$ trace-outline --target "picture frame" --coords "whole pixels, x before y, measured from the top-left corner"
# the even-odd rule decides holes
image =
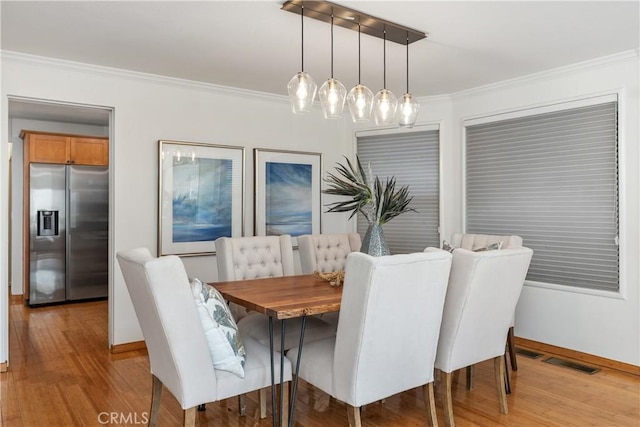
[[[297,236],[307,234],[321,234],[322,195],[321,191],[322,173],[322,153],[264,149],[254,148],[254,235],[259,236],[288,234],[292,236],[293,244],[297,246]]]
[[[238,237],[244,234],[244,194],[245,190],[244,175],[245,153],[244,147],[164,140],[159,140],[158,219],[158,256],[169,255],[190,256],[215,254],[215,241],[219,236]]]

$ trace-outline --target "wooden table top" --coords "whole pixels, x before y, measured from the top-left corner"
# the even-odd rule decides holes
[[[229,301],[250,309],[278,319],[285,319],[331,312],[336,312],[340,310],[342,287],[333,287],[326,281],[317,278],[312,275],[298,275],[247,280],[208,283],[213,286]]]

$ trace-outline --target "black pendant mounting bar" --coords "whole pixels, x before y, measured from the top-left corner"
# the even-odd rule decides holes
[[[386,31],[386,40],[405,45],[409,44],[427,37],[425,33],[376,17],[367,14],[341,5],[327,1],[288,0],[283,4],[281,9],[297,14],[301,14],[302,6],[304,7],[304,16],[330,23],[332,14],[334,17],[334,24],[351,30],[358,31],[358,23],[362,33],[383,39]]]

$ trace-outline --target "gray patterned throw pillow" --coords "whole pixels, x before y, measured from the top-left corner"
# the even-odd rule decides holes
[[[239,334],[237,326],[223,297],[215,288],[204,284],[198,279],[191,279],[191,285],[192,291],[200,319],[202,324],[212,360],[215,369],[231,372],[239,377],[244,378],[244,367],[246,356],[245,349]]]

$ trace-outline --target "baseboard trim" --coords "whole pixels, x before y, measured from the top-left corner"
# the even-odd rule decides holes
[[[110,349],[111,353],[113,354],[126,353],[124,352],[135,351],[146,350],[146,345],[144,341],[138,341],[134,342],[116,345],[112,345]]]
[[[8,365],[6,361],[0,363],[0,373],[2,373],[7,372],[8,368]]]
[[[549,353],[575,360],[607,368],[618,370],[633,375],[640,376],[640,366],[638,366],[593,355],[577,351],[522,338],[518,337],[514,337],[515,345],[540,352]]]

